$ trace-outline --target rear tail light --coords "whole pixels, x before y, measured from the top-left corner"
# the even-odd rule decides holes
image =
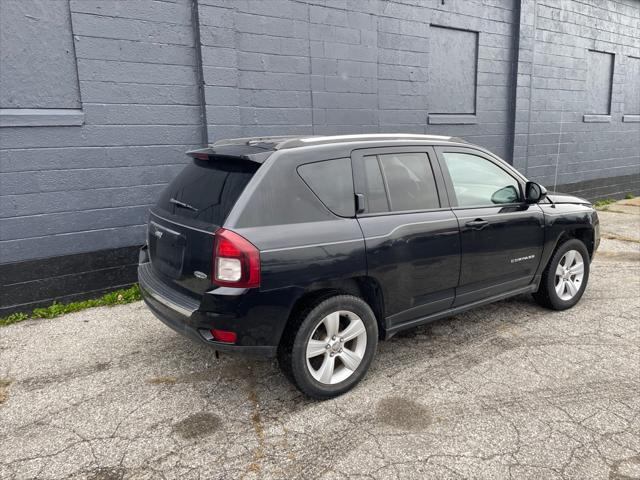
[[[220,228],[215,233],[212,280],[216,285],[243,288],[260,287],[260,258],[258,249],[247,240],[233,231]]]

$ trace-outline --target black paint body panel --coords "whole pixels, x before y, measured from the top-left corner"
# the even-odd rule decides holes
[[[545,217],[545,243],[540,264],[538,268],[537,274],[541,274],[544,267],[546,265],[561,237],[569,232],[581,231],[585,234],[586,246],[592,257],[592,259],[599,245],[600,239],[600,227],[597,212],[589,206],[581,204],[542,204],[540,205]]]
[[[360,220],[366,243],[368,272],[381,286],[385,302],[385,313],[388,318],[388,327],[450,307],[453,301],[458,280],[460,267],[460,244],[457,219],[449,209],[429,212],[365,217]]]
[[[538,205],[520,205],[509,207],[493,207],[466,209],[459,208],[454,210],[459,223],[461,243],[461,274],[454,305],[458,306],[477,301],[487,296],[491,296],[509,288],[518,288],[531,283],[538,267],[544,241],[544,215]],[[480,231],[466,225],[479,217],[488,221],[488,225]]]

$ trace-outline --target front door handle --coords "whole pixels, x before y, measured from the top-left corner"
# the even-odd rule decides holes
[[[467,222],[465,225],[470,228],[474,230],[481,230],[485,228],[489,223],[489,222],[483,219],[479,218],[475,219],[475,220]]]

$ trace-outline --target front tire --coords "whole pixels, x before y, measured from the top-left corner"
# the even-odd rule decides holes
[[[336,295],[309,306],[298,315],[285,333],[278,354],[278,358],[281,369],[300,391],[313,398],[325,399],[341,395],[355,386],[365,375],[375,354],[378,338],[378,328],[375,316],[368,304],[361,299],[351,295]]]
[[[535,300],[544,307],[556,310],[563,310],[573,307],[582,297],[588,281],[590,269],[590,259],[588,251],[584,243],[576,239],[572,239],[563,243],[556,249],[543,274],[538,292],[533,294]]]

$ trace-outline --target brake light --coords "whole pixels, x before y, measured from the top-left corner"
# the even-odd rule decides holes
[[[258,249],[246,239],[234,232],[220,227],[215,233],[212,280],[216,285],[243,288],[260,287],[260,258]]]

